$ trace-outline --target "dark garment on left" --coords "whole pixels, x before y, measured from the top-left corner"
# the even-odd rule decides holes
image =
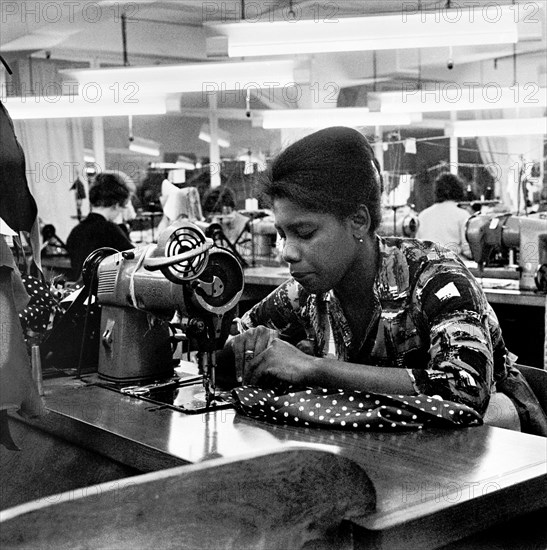
[[[92,212],[72,230],[67,240],[66,244],[71,260],[71,264],[74,278],[79,279],[81,272],[83,263],[90,253],[97,249],[104,247],[111,247],[119,251],[127,250],[135,247],[117,224],[107,220],[102,215]]]
[[[0,103],[0,217],[15,231],[31,231],[37,215],[37,207],[28,187],[25,169],[25,156],[14,132],[13,122],[1,101]]]

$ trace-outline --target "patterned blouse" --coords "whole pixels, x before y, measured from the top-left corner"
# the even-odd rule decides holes
[[[278,330],[283,338],[296,345],[307,339],[315,356],[326,356],[332,353],[342,361],[388,368],[406,368],[413,382],[417,393],[435,396],[467,405],[483,415],[496,382],[505,378],[506,368],[513,358],[505,347],[497,319],[478,283],[456,254],[431,242],[409,239],[377,237],[381,263],[374,284],[375,305],[371,321],[361,341],[353,336],[340,303],[332,291],[322,295],[309,294],[295,279],[289,279],[245,314],[242,319],[244,329],[262,325]]]

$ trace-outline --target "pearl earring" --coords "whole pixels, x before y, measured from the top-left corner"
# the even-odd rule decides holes
[[[354,236],[359,243],[363,243],[364,241],[362,237],[360,237]]]

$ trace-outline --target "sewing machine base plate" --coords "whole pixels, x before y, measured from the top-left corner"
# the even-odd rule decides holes
[[[123,395],[147,401],[154,405],[150,410],[155,410],[163,408],[170,408],[188,414],[195,414],[233,407],[231,392],[215,392],[215,398],[211,403],[207,404],[205,390],[201,381],[191,384],[185,383],[178,379],[173,379],[173,383],[166,385],[163,384],[156,388],[150,388],[146,394],[142,394],[127,392],[127,387],[98,381],[96,385],[121,393]]]

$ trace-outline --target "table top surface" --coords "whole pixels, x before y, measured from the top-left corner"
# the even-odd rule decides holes
[[[77,423],[94,426],[115,439],[116,450],[123,455],[123,445],[136,444],[179,459],[181,463],[196,463],[215,458],[239,456],[260,451],[275,450],[287,445],[302,444],[338,452],[360,464],[369,476],[377,491],[377,511],[359,522],[366,529],[385,529],[404,522],[415,520],[497,491],[501,493],[526,484],[545,486],[547,479],[547,439],[498,428],[484,426],[454,430],[421,430],[394,434],[377,432],[358,433],[333,430],[272,425],[247,418],[228,408],[200,414],[187,414],[167,408],[160,408],[149,402],[70,378],[47,381],[45,397],[50,419],[57,417]],[[543,491],[543,497],[534,496],[534,507],[547,506],[547,492]]]

